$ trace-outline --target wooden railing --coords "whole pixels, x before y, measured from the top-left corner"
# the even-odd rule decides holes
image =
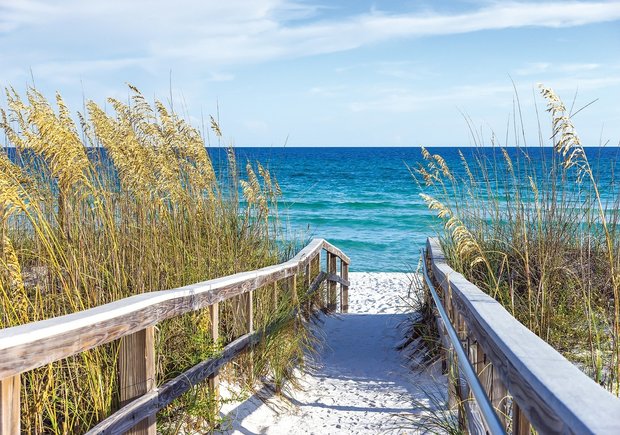
[[[553,433],[572,434],[620,434],[620,400],[601,387],[544,341],[519,322],[496,301],[467,280],[448,265],[437,239],[427,239],[427,264],[434,286],[442,296],[443,304],[451,323],[457,332],[462,345],[505,430],[519,435],[530,434],[531,427],[541,434]],[[458,405],[461,427],[473,433],[486,433],[488,429],[476,411],[475,403],[462,377],[458,376],[450,389],[452,400]],[[448,340],[444,326],[438,321],[441,338],[446,350],[453,346]]]
[[[343,312],[348,311],[348,268],[350,260],[343,252],[322,239],[315,239],[293,258],[282,264],[198,283],[175,289],[142,294],[76,313],[37,322],[0,330],[0,435],[20,434],[20,374],[121,338],[118,368],[122,408],[92,429],[89,433],[156,433],[155,413],[194,385],[208,378],[212,389],[217,392],[217,373],[222,366],[246,349],[259,342],[269,328],[264,331],[254,331],[252,307],[253,291],[285,279],[290,281],[289,289],[296,289],[299,277],[304,279],[304,288],[313,293],[326,282],[326,290],[321,297],[323,308],[335,310],[339,304]],[[200,363],[174,379],[156,387],[154,326],[163,320],[201,309],[210,309],[213,340],[218,339],[219,311],[218,304],[234,297],[242,298],[245,305],[247,333],[226,346],[218,357]],[[322,249],[326,251],[326,270],[321,272],[320,259]],[[340,275],[337,271],[338,258],[340,263]]]

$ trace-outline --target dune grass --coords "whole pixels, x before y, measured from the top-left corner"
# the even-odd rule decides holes
[[[216,175],[201,133],[160,102],[149,103],[137,89],[131,86],[128,102],[108,99],[109,111],[90,101],[76,123],[60,95],[56,95],[56,108],[37,89],[29,89],[24,99],[12,89],[7,90],[7,109],[0,112],[6,151],[0,151],[0,329],[94,307],[135,294],[165,289],[278,263],[288,254],[278,242],[277,202],[280,192],[278,184],[261,164],[247,164],[242,178],[232,149],[228,149],[228,168]],[[108,344],[22,375],[22,429],[28,433],[78,433],[86,430],[118,408],[117,356],[119,343]],[[238,301],[231,300],[221,305],[221,341],[212,341],[207,309],[160,323],[156,333],[158,384],[218,352],[224,344],[245,332]],[[253,353],[262,370],[247,376],[254,379],[272,373],[277,384],[292,376],[291,365],[297,362],[307,341],[303,339],[303,328],[288,321],[277,330],[282,339]],[[214,405],[205,386],[198,386],[163,413],[165,418],[193,415],[193,424],[209,424],[205,408]],[[290,299],[274,299],[270,289],[258,289],[255,303],[261,305],[256,328],[267,325],[283,311],[292,309]],[[219,124],[211,117],[211,128],[219,144],[223,140]]]
[[[424,161],[411,170],[421,187],[423,199],[444,223],[439,238],[451,265],[500,302],[521,322],[576,364],[596,381],[616,394],[620,393],[620,315],[619,311],[620,261],[620,193],[612,175],[603,182],[597,175],[614,168],[593,168],[573,124],[571,114],[552,89],[540,87],[551,119],[551,137],[547,142],[541,132],[539,146],[552,145],[553,153],[538,152],[534,155],[531,148],[522,147],[513,152],[492,139],[493,153],[479,153],[469,160],[461,153],[461,168],[450,168],[442,157],[423,150]],[[525,128],[516,124],[513,142],[518,144]]]

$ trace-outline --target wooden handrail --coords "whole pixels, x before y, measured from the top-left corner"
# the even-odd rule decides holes
[[[0,413],[0,427],[3,433],[19,433],[19,412],[15,423],[15,407],[19,405],[19,374],[127,336],[134,338],[146,348],[130,355],[128,364],[131,370],[131,359],[140,361],[140,352],[152,352],[152,339],[144,339],[144,332],[163,320],[208,307],[217,307],[218,303],[236,296],[249,295],[247,305],[251,304],[251,295],[253,291],[269,284],[310,271],[310,263],[316,261],[322,249],[327,251],[328,255],[340,258],[342,264],[348,266],[350,259],[340,250],[323,239],[314,239],[290,260],[280,264],[198,283],[174,289],[140,294],[80,312],[0,330]],[[348,290],[349,283],[346,276],[339,276],[321,272],[322,279],[340,284],[342,294]],[[149,433],[154,433],[153,425]],[[152,392],[153,386],[146,389]]]
[[[529,434],[530,423],[539,433],[573,433],[577,434],[620,433],[620,400],[597,384],[547,343],[514,318],[504,307],[449,266],[437,239],[430,237],[427,241],[428,258],[435,282],[444,292],[443,303],[456,329],[462,333],[462,339],[468,344],[466,349],[473,363],[478,366],[478,374],[489,387],[488,393],[494,403],[504,405],[504,414],[512,413],[512,433]],[[513,408],[511,413],[506,406],[508,396],[512,397]],[[501,416],[506,422],[506,415]]]
[[[192,387],[218,371],[224,365],[249,347],[259,342],[264,335],[269,335],[274,326],[268,326],[265,330],[261,330],[243,335],[227,345],[218,356],[201,362],[173,379],[143,395],[93,427],[86,435],[103,434],[117,434],[128,430],[135,422],[143,419],[147,416],[169,404]],[[325,272],[320,272],[309,288],[307,295],[313,294],[328,277]],[[297,316],[297,308],[289,316],[289,320]]]

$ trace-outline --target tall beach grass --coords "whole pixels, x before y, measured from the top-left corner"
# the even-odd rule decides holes
[[[233,149],[228,150],[228,168],[219,177],[211,163],[203,135],[160,101],[149,102],[131,85],[128,103],[109,98],[107,110],[93,102],[86,103],[85,112],[74,117],[59,94],[54,105],[35,89],[29,89],[23,98],[12,88],[7,89],[6,109],[0,112],[0,126],[4,132],[4,151],[0,149],[0,329],[94,307],[135,294],[166,289],[277,263],[287,254],[278,241],[277,201],[280,194],[278,183],[262,165],[247,163],[245,171],[239,171]],[[22,374],[22,428],[27,433],[81,433],[118,408],[117,356],[119,343],[111,343],[32,371]],[[156,336],[158,384],[217,353],[222,345],[245,332],[239,302],[232,300],[221,305],[221,339],[215,343],[211,336],[208,311],[201,311],[159,323]],[[263,362],[243,379],[254,379],[272,374],[276,384],[293,375],[290,366],[296,363],[307,340],[303,338],[303,328],[293,327],[289,320],[276,331],[282,339],[260,348],[253,357]],[[205,386],[199,386],[161,414],[171,421],[189,421],[198,426],[212,423],[204,407],[215,406]],[[257,329],[283,317],[280,313],[291,309],[291,298],[273,298],[273,287],[256,291],[257,314]],[[218,122],[211,117],[211,130],[219,144],[224,140]]]
[[[596,381],[616,394],[620,394],[620,314],[619,310],[620,272],[620,192],[612,174],[602,181],[598,174],[614,168],[594,168],[588,157],[595,150],[584,148],[573,124],[572,115],[553,90],[540,86],[551,122],[551,137],[545,140],[539,126],[540,141],[536,149],[521,146],[511,149],[498,143],[495,134],[490,140],[495,152],[475,154],[470,159],[461,153],[461,168],[450,168],[440,155],[433,155],[423,149],[423,161],[411,171],[421,187],[423,199],[444,223],[439,237],[451,265],[505,306],[517,319],[576,364]],[[524,133],[524,126],[516,121],[511,144],[518,144]],[[545,152],[544,146],[552,146],[553,152]],[[485,145],[475,138],[477,146]]]

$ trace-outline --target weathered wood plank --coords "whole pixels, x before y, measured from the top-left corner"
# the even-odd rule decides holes
[[[346,262],[341,259],[341,271],[340,278],[343,280],[340,282],[341,288],[341,313],[348,313],[349,303],[349,298],[348,294],[349,290],[349,283],[348,279],[349,271],[349,266]]]
[[[308,293],[308,295],[312,295],[314,293],[322,287],[322,283],[327,279],[327,274],[324,272],[320,271],[314,279],[311,284]]]
[[[20,375],[14,375],[14,376],[0,380],[0,435],[20,435],[20,387],[21,389]]]
[[[471,333],[481,345],[500,378],[534,428],[541,433],[620,433],[620,400],[602,388],[554,349],[511,316],[501,305],[448,266],[436,239],[428,239],[427,246],[434,276],[441,288],[450,289],[457,308],[462,313]]]
[[[146,293],[77,313],[19,326],[0,330],[0,379],[7,378],[112,341],[154,325],[166,319],[197,310],[294,275],[300,268],[304,267],[324,249],[335,255],[342,255],[348,262],[348,257],[323,239],[315,239],[298,253],[294,258],[282,264],[189,285],[177,289]]]
[[[303,290],[308,290],[310,286],[312,280],[311,271],[311,265],[310,263],[305,266],[304,275],[304,280],[305,278],[304,285],[305,289]]]
[[[269,334],[274,327],[270,326],[264,331],[258,331],[246,334],[226,346],[220,356],[200,363],[184,373],[148,393],[133,401],[110,416],[90,430],[87,434],[115,434],[124,432],[133,426],[136,422],[156,413],[160,409],[169,404],[192,387],[207,378],[213,377],[224,365],[249,348],[258,343],[265,334]],[[307,293],[311,294],[317,290],[325,280],[328,275],[324,272],[319,272],[311,284]],[[290,319],[297,315],[298,310],[294,309],[291,314]]]
[[[290,278],[290,287],[291,297],[294,304],[298,303],[297,282],[297,273]]]
[[[332,282],[335,284],[337,283],[343,285],[350,285],[349,281],[344,279],[336,274],[332,273],[328,273],[327,276],[327,280]]]
[[[517,435],[530,435],[530,425],[525,416],[521,411],[518,404],[513,400],[512,413],[512,434]]]
[[[157,412],[157,410],[167,405],[187,391],[194,385],[202,381],[209,376],[215,374],[223,366],[247,348],[257,343],[262,338],[262,330],[240,337],[225,347],[221,356],[202,362],[175,378],[135,400],[92,428],[87,434],[117,434],[126,431],[137,422]]]
[[[305,305],[306,309],[311,309],[311,301],[308,297],[308,292],[309,292],[312,280],[312,272],[311,274],[312,267],[311,262],[305,267],[304,278],[304,283],[305,301]]]
[[[499,370],[493,369],[492,372],[492,388],[491,401],[504,428],[507,428],[508,406],[508,392],[502,381]]]
[[[332,312],[336,310],[337,300],[337,284],[335,281],[328,278],[327,289],[327,306],[328,310]],[[336,276],[337,270],[337,257],[334,255],[328,252],[327,257],[327,264],[328,268],[327,271],[330,276]]]
[[[343,260],[348,264],[352,263],[351,262],[349,257],[342,251],[338,248],[333,245],[332,245],[325,241],[323,241],[323,248],[328,252]]]
[[[244,296],[244,310],[246,318],[246,329],[248,333],[254,332],[254,320],[253,297],[253,291],[248,291]]]
[[[120,396],[121,406],[124,406],[141,396],[154,389],[156,380],[155,361],[154,327],[149,327],[125,337],[121,341],[119,355],[119,364]],[[136,424],[128,433],[135,435],[156,435],[155,415],[151,415]]]
[[[209,307],[210,321],[210,331],[213,342],[215,345],[219,339],[219,304],[215,303]],[[216,404],[213,417],[212,415],[211,421],[215,421],[217,414],[219,406],[219,378],[216,371],[213,374],[209,376],[208,381],[209,389],[211,394],[214,398]]]

